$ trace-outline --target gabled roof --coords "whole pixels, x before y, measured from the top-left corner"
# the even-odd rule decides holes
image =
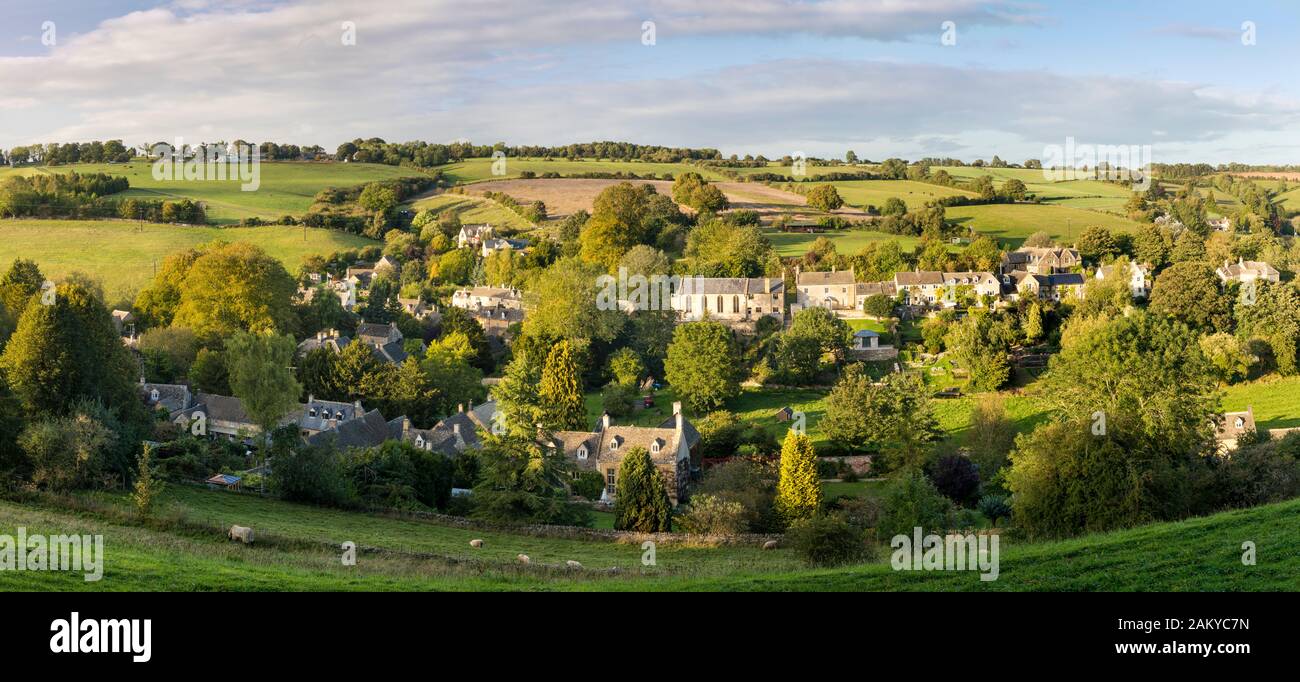
[[[738,295],[769,294],[784,291],[784,278],[717,278],[689,276],[682,278],[676,293],[684,295]]]
[[[401,422],[397,420],[387,421],[378,410],[370,410],[363,417],[340,423],[333,428],[310,436],[306,441],[311,445],[320,445],[331,444],[337,448],[365,448],[379,445],[387,440],[401,438]]]
[[[853,285],[855,281],[854,273],[850,270],[845,270],[841,271],[821,272],[802,272],[798,275],[797,282],[797,286]]]
[[[221,421],[239,424],[254,424],[247,414],[240,400],[235,397],[200,392],[194,395],[195,409],[204,413],[210,421]]]
[[[936,271],[912,271],[910,272],[896,272],[895,277],[896,285],[901,286],[938,285],[943,283],[943,273]]]

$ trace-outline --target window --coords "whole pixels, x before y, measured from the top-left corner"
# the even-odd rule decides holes
[[[719,314],[723,312],[723,296],[719,295],[715,297],[716,303],[716,310]]]
[[[739,313],[739,296],[733,296],[732,305],[732,313]]]
[[[1235,421],[1235,426],[1239,429],[1244,427],[1244,419],[1240,417],[1238,417]]]
[[[313,418],[317,417],[317,411],[314,407],[309,410],[309,416]]]
[[[661,448],[660,443],[656,441],[652,443],[650,451],[655,454],[659,453]]]
[[[585,445],[579,447],[577,451],[577,458],[580,460],[586,460],[588,456],[588,452]]]
[[[606,491],[611,495],[615,494],[616,490],[616,470],[610,467],[607,471],[606,479],[607,483],[606,487]]]
[[[341,420],[345,418],[344,412],[340,410],[336,412],[335,417],[336,419]]]

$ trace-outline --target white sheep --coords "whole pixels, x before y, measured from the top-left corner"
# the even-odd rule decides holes
[[[237,540],[246,544],[252,544],[254,541],[254,533],[251,528],[236,525],[232,525],[228,533],[229,540]]]
[[[773,550],[777,548],[778,544],[776,540],[768,540],[762,545],[762,549],[767,550]]]
[[[567,567],[573,569],[582,569],[582,564],[577,561],[573,560],[569,560],[565,562]]]
[[[522,553],[517,555],[517,561],[522,564],[530,564],[530,557],[527,555]]]
[[[481,548],[483,545],[483,539],[474,539],[469,542],[471,547],[476,548]]]

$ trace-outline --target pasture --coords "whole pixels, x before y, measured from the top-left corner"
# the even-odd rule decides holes
[[[1060,243],[1072,243],[1087,227],[1098,226],[1107,228],[1114,232],[1134,232],[1139,225],[1125,218],[1112,214],[1048,204],[990,204],[986,205],[960,206],[948,208],[946,214],[948,220],[970,228],[976,232],[996,238],[1006,247],[1015,248],[1031,235],[1040,231],[1046,232]]]
[[[152,278],[156,266],[170,253],[218,239],[230,242],[243,241],[258,245],[283,263],[295,275],[304,256],[358,248],[376,244],[372,240],[340,231],[289,226],[235,227],[193,226],[109,221],[0,220],[0,266],[6,267],[15,258],[35,260],[47,277],[57,280],[77,270],[101,281],[110,304],[124,297],[129,299]]]
[[[234,224],[245,218],[256,217],[265,220],[275,220],[285,215],[300,217],[311,207],[315,195],[324,188],[352,186],[378,180],[386,180],[419,175],[417,170],[378,164],[316,162],[264,162],[260,164],[260,185],[255,191],[241,191],[241,180],[154,180],[152,163],[142,160],[125,163],[27,167],[13,170],[24,174],[77,172],[82,173],[100,173],[127,177],[131,188],[117,196],[156,200],[174,200],[187,198],[205,203],[209,221],[216,224]]]

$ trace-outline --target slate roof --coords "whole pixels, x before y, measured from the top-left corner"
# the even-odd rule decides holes
[[[378,410],[371,410],[362,417],[338,424],[335,428],[312,435],[306,441],[311,445],[325,445],[330,444],[339,449],[375,447],[387,440],[401,438],[401,419],[387,421]]]
[[[842,271],[820,272],[802,272],[798,275],[797,282],[797,286],[816,286],[839,285],[850,285],[854,284],[855,277],[853,271],[849,270]]]
[[[890,297],[896,296],[896,288],[893,281],[880,281],[882,282],[860,283],[856,284],[855,295],[861,297],[877,295],[884,295]]]
[[[714,278],[689,276],[682,278],[676,293],[685,295],[708,294],[734,295],[771,294],[784,291],[784,280],[780,278]]]
[[[140,386],[142,396],[150,407],[156,407],[160,406],[172,414],[179,412],[191,406],[191,394],[188,386],[177,384],[161,384],[145,383]],[[158,392],[157,401],[152,398],[153,390]]]
[[[944,281],[943,273],[936,271],[913,271],[909,272],[896,272],[895,279],[897,286],[941,285]]]

